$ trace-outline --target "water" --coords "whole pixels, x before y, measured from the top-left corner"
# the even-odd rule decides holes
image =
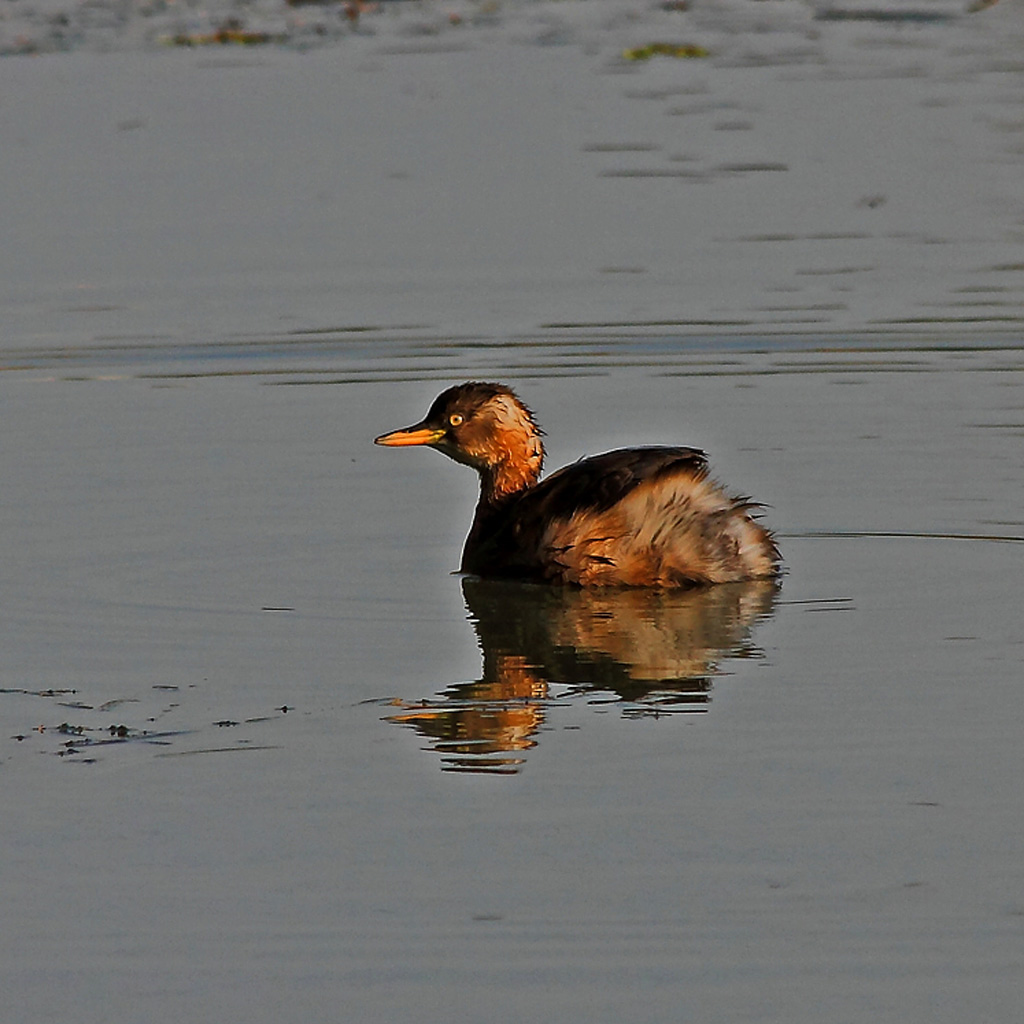
[[[152,1020],[949,1021],[1014,1019],[1023,978],[1020,759],[1023,371],[1020,334],[1019,72],[1008,64],[1018,22],[1003,3],[987,12],[1004,20],[904,25],[843,20],[720,33],[727,60],[618,66],[613,53],[654,33],[563,22],[564,46],[535,46],[512,16],[457,55],[377,53],[372,38],[306,56],[266,50],[211,68],[203,55],[135,53],[1,62],[7,235],[0,405],[4,411],[0,752],[5,1020]],[[431,452],[375,449],[373,436],[416,419],[445,384],[472,376],[508,381],[539,414],[552,466],[626,443],[678,442],[707,449],[716,477],[766,503],[787,567],[781,586],[723,587],[702,595],[580,594],[461,580],[453,575],[476,495],[473,474]],[[682,138],[694,147],[701,179],[635,174],[665,169]],[[881,136],[871,105],[884,93],[896,134]]]
[[[433,381],[277,387],[259,377],[33,381],[21,373],[0,378],[10,423],[4,477],[19,501],[5,504],[4,772],[9,813],[7,969],[22,1020],[41,999],[52,1014],[103,1019],[111,999],[168,1016],[472,1019],[492,1000],[527,1018],[614,1020],[640,1004],[643,1018],[824,1015],[853,1020],[869,1007],[884,1018],[1008,1013],[1019,984],[1019,581],[1021,565],[1017,372],[845,368],[763,374],[759,355],[729,354],[730,373],[668,376],[642,366],[592,378],[515,380],[544,417],[556,462],[603,444],[600,425],[628,421],[638,440],[669,436],[666,417],[691,424],[681,439],[707,444],[723,477],[767,499],[789,570],[778,596],[729,592],[668,599],[489,593],[450,576],[472,508],[472,474],[430,453],[374,450],[369,439],[432,395]]]

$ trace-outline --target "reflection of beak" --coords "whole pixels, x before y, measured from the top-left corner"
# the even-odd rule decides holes
[[[441,440],[445,433],[443,429],[434,428],[419,424],[414,426],[379,436],[375,440],[375,444],[392,447],[427,445],[432,445]]]

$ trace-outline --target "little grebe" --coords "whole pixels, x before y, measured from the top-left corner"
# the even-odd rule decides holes
[[[460,572],[486,577],[503,577],[591,587],[610,586],[680,587],[777,576],[780,556],[771,534],[751,517],[761,507],[744,497],[731,496],[709,477],[705,453],[687,447],[645,447],[617,450],[576,462],[539,482],[544,456],[540,430],[531,412],[510,388],[499,383],[467,382],[439,394],[421,423],[377,437],[375,443],[392,447],[426,445],[478,470],[482,486],[473,524],[465,544]]]

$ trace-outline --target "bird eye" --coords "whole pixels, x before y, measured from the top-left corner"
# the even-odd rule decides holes
[[[460,426],[464,421],[464,417],[460,414],[456,413],[449,416],[448,421],[450,426],[455,427]]]

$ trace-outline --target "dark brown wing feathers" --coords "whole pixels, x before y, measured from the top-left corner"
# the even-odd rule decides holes
[[[643,482],[679,473],[698,479],[705,477],[708,470],[707,458],[701,450],[684,447],[643,447],[617,450],[580,460],[554,473],[523,495],[518,505],[518,515],[538,515],[548,520],[558,517],[565,518],[581,511],[603,512],[622,501],[633,489]]]

